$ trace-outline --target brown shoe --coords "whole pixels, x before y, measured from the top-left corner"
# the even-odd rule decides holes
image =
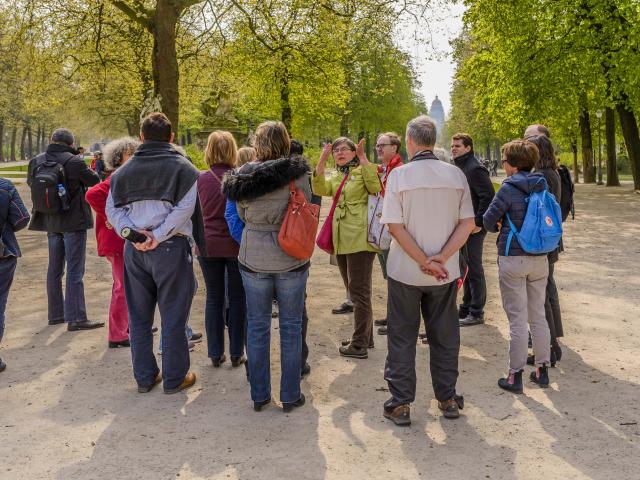
[[[342,346],[338,349],[341,356],[353,358],[364,359],[368,358],[367,348],[363,348],[357,347],[351,343],[346,346]]]
[[[192,372],[188,372],[181,384],[177,387],[172,389],[165,389],[164,392],[166,394],[172,394],[177,393],[190,387],[194,385],[196,381],[196,375]]]
[[[439,401],[438,404],[439,409],[443,411],[443,417],[450,419],[455,419],[460,417],[459,409],[459,405],[455,398],[454,397],[442,402]]]
[[[162,381],[162,376],[159,372],[151,385],[144,386],[138,385],[138,393],[147,393],[149,392],[157,385]]]
[[[384,417],[391,420],[395,424],[399,426],[408,426],[411,424],[410,413],[410,408],[408,404],[404,404],[396,407],[392,410],[388,410],[385,408],[383,413]]]

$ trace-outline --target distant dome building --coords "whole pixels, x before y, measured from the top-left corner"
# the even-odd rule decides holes
[[[429,110],[429,115],[436,123],[438,135],[437,134],[438,143],[442,145],[442,136],[444,132],[445,120],[445,115],[443,106],[437,95],[433,101]]]

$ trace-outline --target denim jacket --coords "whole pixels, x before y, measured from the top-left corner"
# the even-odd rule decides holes
[[[30,218],[29,214],[12,182],[8,179],[0,178],[0,226],[1,234],[0,257],[20,257],[21,254],[15,232],[24,228],[28,225]]]

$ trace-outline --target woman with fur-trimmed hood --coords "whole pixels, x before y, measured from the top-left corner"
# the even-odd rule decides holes
[[[296,259],[286,254],[278,244],[278,234],[286,213],[289,199],[289,185],[292,180],[310,201],[311,194],[308,176],[310,169],[303,157],[289,155],[290,140],[286,127],[280,122],[270,121],[261,124],[256,130],[253,141],[258,160],[244,165],[237,171],[228,173],[223,183],[223,191],[229,199],[236,202],[239,216],[245,222],[238,257],[247,300],[247,341],[248,369],[252,398],[256,412],[271,401],[270,372],[270,336],[272,301],[275,295],[279,306],[281,369],[280,399],[284,410],[289,411],[306,403],[300,388],[302,335],[301,327],[305,288],[308,275],[309,261]]]

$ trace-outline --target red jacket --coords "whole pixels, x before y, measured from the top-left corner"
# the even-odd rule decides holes
[[[231,236],[224,216],[226,205],[226,198],[222,191],[221,180],[231,167],[219,164],[215,164],[207,171],[201,173],[197,181],[198,194],[203,216],[205,239],[209,257],[237,257],[239,252],[239,245]]]
[[[399,154],[396,154],[390,161],[385,170],[383,165],[378,166],[378,173],[382,175],[381,179],[382,183],[382,196],[384,196],[387,180],[389,175],[392,170],[403,165],[402,159]]]
[[[113,228],[108,222],[106,217],[105,208],[110,186],[110,177],[104,181],[94,186],[87,191],[85,197],[86,200],[96,213],[95,229],[99,256],[114,256],[123,255],[124,249],[124,240],[116,234]]]

